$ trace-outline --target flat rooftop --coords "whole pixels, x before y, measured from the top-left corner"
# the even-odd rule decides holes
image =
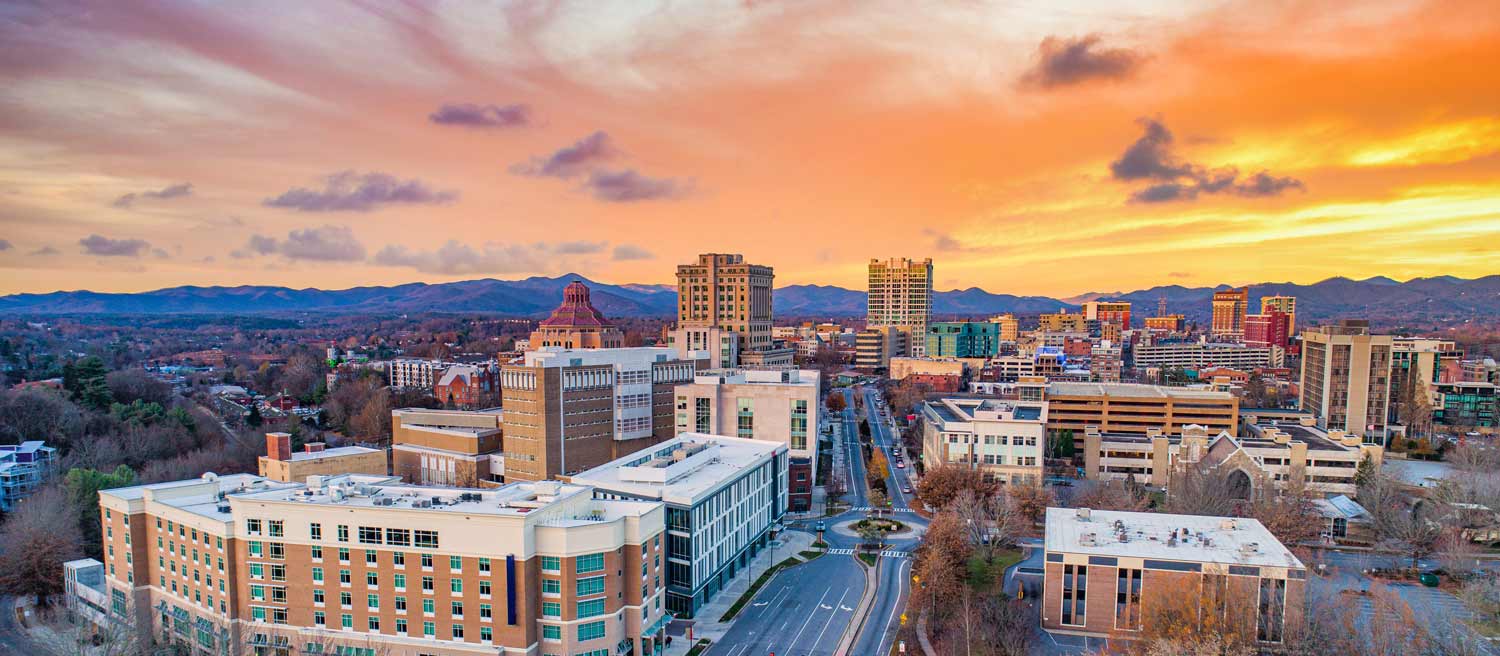
[[[926,402],[926,406],[945,422],[1002,421],[1024,421],[1037,422],[1044,421],[1044,404],[1036,403],[988,398],[945,397],[939,400]]]
[[[571,476],[571,482],[691,507],[699,499],[742,476],[745,472],[766,462],[778,452],[788,449],[784,443],[719,436],[690,432],[644,450]]]
[[[250,474],[239,474],[223,475],[206,474],[199,478],[104,490],[100,494],[128,501],[143,499],[148,491],[152,492],[153,502],[211,519],[226,522],[233,520],[230,513],[220,511],[224,506],[218,496],[251,492],[285,490],[301,487],[300,484],[279,482]],[[193,490],[191,494],[176,494],[195,487],[202,488]]]
[[[533,367],[602,366],[606,365],[621,366],[626,365],[638,367],[658,362],[667,362],[681,359],[674,347],[634,347],[591,349],[571,349],[552,347],[546,347],[537,350],[527,351],[524,356],[524,366]],[[706,350],[691,353],[692,357],[686,359],[704,359],[708,358]]]
[[[1199,389],[1126,383],[1053,382],[1048,384],[1047,396],[1102,396],[1132,398],[1140,398],[1232,401],[1233,397],[1231,393]]]
[[[1076,509],[1047,508],[1045,546],[1046,552],[1073,553],[1090,555],[1257,566],[1303,568],[1303,564],[1288,550],[1256,519]]]
[[[381,452],[376,449],[358,446],[342,446],[344,447],[326,448],[320,451],[310,452],[305,451],[293,453],[287,460],[293,462],[313,461],[328,458],[335,458]]]

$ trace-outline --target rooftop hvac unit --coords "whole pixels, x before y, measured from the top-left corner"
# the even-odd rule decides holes
[[[393,505],[394,501],[393,499],[385,497],[379,497],[374,500],[374,504],[378,506],[389,506]]]
[[[1083,521],[1089,521],[1091,516],[1091,510],[1088,508],[1079,508],[1076,512],[1076,516],[1078,520]]]
[[[217,512],[226,514],[230,512],[230,508],[229,504],[225,503],[220,503],[217,507]]]
[[[432,501],[425,499],[419,499],[413,503],[413,507],[418,508],[428,508],[432,507]]]

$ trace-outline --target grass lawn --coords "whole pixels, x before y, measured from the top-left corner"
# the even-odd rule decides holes
[[[809,561],[822,555],[826,552],[814,550],[810,550],[806,551],[803,551],[799,554],[804,561]]]
[[[873,567],[876,563],[877,556],[873,553],[863,552],[858,554],[859,559],[869,566]]]
[[[1023,559],[1022,551],[1018,549],[997,551],[992,561],[987,561],[982,555],[974,555],[968,560],[967,583],[975,592],[994,593],[999,591],[1002,578],[1005,570]]]

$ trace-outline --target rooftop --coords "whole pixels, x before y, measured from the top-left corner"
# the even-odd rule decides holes
[[[333,458],[379,452],[379,450],[360,446],[342,446],[344,447],[327,448],[320,451],[309,452],[305,451],[292,453],[287,460],[293,462],[318,460],[325,458]]]
[[[543,327],[579,327],[610,328],[614,326],[591,304],[589,288],[580,281],[575,280],[567,285],[563,291],[564,300],[548,317],[538,324]]]
[[[735,369],[717,369],[701,371],[694,378],[694,384],[721,385],[749,384],[754,385],[791,385],[816,387],[819,382],[819,372],[815,370],[799,370],[795,369],[777,370]]]
[[[945,422],[1001,421],[1038,422],[1046,422],[1046,403],[1005,400],[989,398],[969,398],[953,397],[928,402],[924,405],[939,419]]]
[[[696,500],[735,480],[747,470],[762,464],[778,453],[786,453],[787,447],[782,443],[720,436],[688,432],[648,449],[610,462],[572,476],[571,482],[691,507]]]
[[[104,490],[99,495],[112,497],[127,501],[144,499],[149,491],[154,502],[219,521],[230,522],[232,518],[221,498],[226,495],[271,490],[285,490],[302,486],[292,483],[282,483],[251,474],[235,474],[219,476],[210,472],[199,478]]]
[[[648,366],[652,363],[673,361],[680,359],[676,349],[668,347],[638,347],[591,349],[571,349],[551,347],[525,352],[524,366],[537,367],[594,366],[613,365],[617,367],[624,365],[639,367]],[[695,359],[707,359],[706,352],[697,352]]]
[[[1303,564],[1255,519],[1060,508],[1047,508],[1045,551],[1095,555],[1258,566],[1303,568]]]
[[[1217,400],[1229,401],[1234,398],[1230,393],[1199,389],[1126,383],[1051,382],[1048,386],[1048,397],[1067,396],[1100,396],[1138,398]]]

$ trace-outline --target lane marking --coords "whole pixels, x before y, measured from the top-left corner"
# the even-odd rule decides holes
[[[788,648],[794,646],[813,618],[818,614],[814,609],[808,616],[799,630],[792,638],[791,642],[789,643]],[[831,590],[826,590],[817,603],[818,607],[822,605]],[[769,650],[774,653],[776,649]]]
[[[889,650],[885,647],[887,638],[890,633],[890,625],[894,618],[897,610],[901,608],[903,595],[906,589],[906,574],[902,571],[910,567],[910,561],[903,561],[897,568],[897,573],[899,582],[896,596],[882,634],[877,647],[877,654],[888,654]]]
[[[817,645],[821,643],[822,638],[831,624],[837,613],[830,613],[828,618],[823,627],[813,641],[813,649],[815,649]],[[849,593],[849,588],[846,587],[838,602],[836,602],[836,606],[842,607],[842,602],[844,598]]]

